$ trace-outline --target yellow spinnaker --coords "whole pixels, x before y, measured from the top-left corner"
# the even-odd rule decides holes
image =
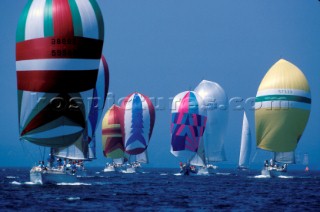
[[[115,159],[124,157],[124,145],[123,140],[120,123],[120,116],[121,116],[119,107],[115,105],[113,105],[106,113],[103,119],[102,124],[102,143],[103,153],[105,157]]]
[[[309,86],[306,78],[300,69],[291,63],[283,59],[281,59],[271,67],[261,82],[256,96],[255,109],[255,120],[256,138],[257,146],[262,149],[277,152],[289,152],[294,151],[307,123],[309,117],[311,105],[311,95]]]

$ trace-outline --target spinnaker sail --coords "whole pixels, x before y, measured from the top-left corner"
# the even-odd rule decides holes
[[[154,107],[149,97],[137,92],[129,95],[122,101],[121,107],[122,115],[120,120],[124,142],[125,149],[126,153],[132,155],[136,155],[144,152],[147,148],[150,141],[155,121],[155,112]]]
[[[207,113],[207,120],[206,129],[203,136],[204,141],[204,145],[206,157],[206,162],[209,163],[224,161],[226,160],[226,156],[224,148],[224,139],[228,123],[228,98],[224,90],[218,83],[210,81],[204,80],[193,90],[203,99]]]
[[[306,126],[309,117],[311,106],[311,94],[307,79],[299,68],[284,59],[282,59],[273,65],[264,77],[260,85],[256,96],[255,109],[255,118],[256,140],[257,147],[264,150],[275,152],[275,160],[279,162],[288,163],[294,163],[294,152]]]
[[[105,157],[113,159],[113,160],[118,159],[122,159],[121,162],[123,162],[124,154],[125,149],[124,148],[123,137],[122,136],[120,122],[120,115],[121,117],[120,111],[121,113],[120,108],[116,105],[112,105],[112,106],[106,113],[103,119],[102,124],[102,142],[103,154]]]
[[[196,154],[198,150],[201,139],[205,130],[207,118],[203,100],[199,95],[192,91],[185,91],[175,96],[172,103],[171,114],[171,153],[181,161],[186,163],[190,163],[190,161]]]

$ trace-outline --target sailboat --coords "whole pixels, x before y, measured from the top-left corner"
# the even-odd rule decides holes
[[[106,164],[105,169],[104,167],[104,172],[113,172],[120,169],[125,161],[125,152],[123,140],[120,123],[120,107],[116,105],[112,105],[110,109],[106,113],[103,119],[102,124],[102,142],[103,154],[106,158],[110,158],[111,162]]]
[[[134,92],[126,97],[121,104],[121,112],[122,114],[120,118],[121,128],[122,133],[124,142],[125,151],[128,156],[128,162],[126,172],[129,173],[134,173],[140,165],[139,161],[137,160],[142,153],[146,152],[148,146],[150,141],[155,121],[155,112],[154,107],[149,97],[137,92]]]
[[[53,148],[65,148],[80,140],[86,139],[87,121],[93,93],[97,78],[99,64],[103,47],[104,33],[103,17],[96,1],[71,2],[66,0],[56,0],[48,1],[30,0],[25,7],[19,20],[16,37],[16,59],[19,119],[19,133],[21,142],[30,142],[39,146]],[[71,182],[75,180],[75,173],[51,166],[53,161],[49,160],[51,165],[45,168],[43,160],[37,167],[33,167],[30,172],[30,180],[35,183]]]
[[[171,110],[171,152],[174,156],[178,158],[180,162],[180,172],[184,175],[189,175],[197,172],[194,166],[190,164],[194,159],[197,154],[199,147],[200,142],[202,137],[205,130],[207,118],[203,100],[199,95],[192,91],[185,91],[176,95],[173,100]]]
[[[228,98],[224,90],[218,83],[210,81],[204,80],[199,83],[199,85],[193,90],[204,100],[205,107],[207,114],[207,120],[206,129],[203,136],[204,145],[205,161],[204,161],[209,172],[214,172],[212,171],[218,167],[214,164],[218,162],[226,161],[226,156],[224,146],[224,138],[228,123]]]
[[[242,133],[241,140],[240,151],[238,167],[239,170],[246,170],[249,168],[251,149],[252,142],[251,139],[251,133],[247,117],[245,111],[243,117]]]
[[[284,174],[287,170],[287,165],[291,163],[295,163],[295,150],[306,126],[309,117],[311,106],[311,95],[309,86],[306,78],[300,69],[284,59],[281,59],[271,67],[261,82],[256,96],[255,107],[255,118],[256,140],[257,147],[263,150],[273,152],[274,156],[268,163],[267,159],[261,174],[272,177]]]

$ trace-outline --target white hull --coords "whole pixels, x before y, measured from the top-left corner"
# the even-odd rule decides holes
[[[273,177],[286,176],[286,174],[287,172],[281,169],[277,169],[272,167],[266,167],[262,169],[261,174],[262,175],[266,177]]]
[[[30,172],[30,180],[32,183],[39,184],[48,184],[67,183],[73,183],[77,181],[76,175],[60,170],[42,170],[39,168],[32,168]]]
[[[127,169],[123,172],[128,173],[136,173],[136,168],[134,167],[127,167]]]
[[[206,168],[202,167],[198,169],[197,174],[198,175],[209,175],[209,170]]]
[[[104,168],[103,172],[115,172],[116,170],[114,166],[108,166]]]

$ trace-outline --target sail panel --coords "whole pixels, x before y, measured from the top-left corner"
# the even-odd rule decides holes
[[[16,38],[17,42],[56,35],[61,36],[79,36],[94,39],[104,40],[104,27],[102,14],[96,0],[85,1],[81,0],[49,0],[45,1],[41,0],[30,0],[25,7],[23,12],[19,20],[17,34]],[[51,31],[54,33],[47,33]]]
[[[89,144],[89,158],[93,159],[96,158],[96,138],[95,134],[98,124],[100,121],[102,115],[103,109],[104,111],[109,85],[109,71],[107,63],[105,57],[102,55],[99,68],[98,76],[95,89],[94,90],[93,95],[92,102],[89,114],[88,126]]]
[[[294,164],[296,163],[295,158],[295,152],[293,151],[291,152],[275,152],[274,155],[274,160],[277,162],[289,164]]]
[[[204,80],[199,83],[199,84],[194,91],[203,99],[207,113],[207,119],[206,130],[204,134],[204,142],[206,153],[206,157],[209,162],[216,162],[225,161],[226,157],[224,149],[224,139],[228,123],[228,98],[226,93],[222,87],[218,83],[210,81]]]
[[[286,152],[293,151],[296,147],[301,137],[309,117],[310,111],[302,110],[298,109],[278,110],[260,109],[255,111],[256,123],[256,134],[258,147],[262,149],[271,151],[280,152]]]
[[[55,156],[61,158],[66,158],[74,160],[88,160],[88,145],[87,140],[83,134],[82,134],[76,141],[74,144],[66,148],[54,148],[52,149],[54,157]]]
[[[202,167],[206,166],[205,150],[204,147],[204,141],[203,137],[200,141],[199,146],[197,152],[193,158],[191,159],[190,164],[196,166],[202,166]]]
[[[301,137],[307,123],[309,117],[311,105],[311,96],[309,86],[307,80],[302,72],[294,64],[282,59],[272,66],[263,79],[258,89],[255,107],[255,118],[256,138],[257,146],[262,149],[277,152],[289,152],[294,151]]]

